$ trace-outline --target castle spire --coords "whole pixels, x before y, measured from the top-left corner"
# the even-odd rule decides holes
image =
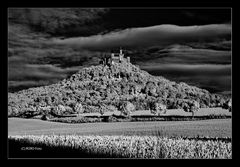
[[[123,53],[122,47],[120,47],[120,55],[124,54]]]

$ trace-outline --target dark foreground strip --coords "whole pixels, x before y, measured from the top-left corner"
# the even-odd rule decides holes
[[[23,140],[16,140],[12,138],[9,138],[9,158],[128,158],[130,157],[125,157],[118,154],[118,155],[114,154],[96,153],[90,152],[90,153],[85,150],[77,149],[70,146],[50,146],[44,143],[32,143],[31,141]],[[210,138],[210,137],[186,138],[182,137],[182,139],[196,140],[209,141],[223,141],[227,143],[231,142],[231,138]]]
[[[12,139],[8,139],[9,145],[9,158],[117,158],[117,156],[116,155],[112,155],[100,154],[89,153],[83,150],[75,149],[71,147],[70,147],[48,146],[46,144],[40,143],[33,143],[25,141],[19,141]]]

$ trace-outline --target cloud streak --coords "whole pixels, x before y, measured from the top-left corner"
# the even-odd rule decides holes
[[[10,67],[8,73],[8,83],[9,91],[14,91],[20,89],[26,89],[26,88],[39,86],[48,85],[55,83],[67,77],[68,75],[73,73],[79,70],[80,66],[79,68],[75,67],[62,69],[62,68],[49,64],[25,64],[17,63],[19,64],[14,66],[16,67]]]
[[[155,64],[147,64],[144,66],[139,66],[143,69],[149,72],[150,74],[155,75],[160,75],[165,77],[171,80],[174,80],[178,82],[185,82],[191,85],[193,85],[209,90],[210,92],[214,92],[231,91],[231,65],[225,65],[203,64],[196,64],[198,65],[190,64],[163,64],[159,65]]]
[[[160,25],[148,27],[138,28],[132,28],[121,31],[109,33],[108,34],[91,36],[87,37],[80,37],[70,38],[62,40],[53,40],[53,43],[64,45],[68,45],[79,49],[94,50],[105,50],[115,48],[117,48],[121,46],[127,48],[137,48],[153,46],[164,46],[176,43],[192,42],[201,41],[212,41],[216,40],[220,38],[229,38],[231,35],[231,24],[211,24],[210,25],[192,26],[187,26],[165,25]]]

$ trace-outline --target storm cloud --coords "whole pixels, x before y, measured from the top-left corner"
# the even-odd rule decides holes
[[[193,64],[160,64],[162,65],[156,64],[146,64],[146,65],[139,66],[150,73],[150,74],[158,76],[163,76],[171,80],[179,82],[185,82],[191,85],[197,86],[208,90],[211,92],[218,93],[227,92],[231,91],[231,64],[224,65],[208,64],[197,64],[199,65]]]
[[[91,65],[88,63],[98,62],[97,58],[101,52],[109,51],[115,48],[123,47],[127,48],[131,51],[137,51],[135,55],[129,54],[133,64],[138,64],[142,68],[152,74],[165,76],[167,78],[176,81],[181,81],[217,92],[224,91],[229,91],[231,87],[231,75],[230,71],[231,67],[231,25],[227,24],[211,24],[213,25],[191,26],[161,25],[149,27],[135,28],[112,32],[107,34],[84,37],[69,38],[62,40],[56,38],[44,43],[48,46],[52,46],[51,49],[25,49],[15,50],[18,54],[13,54],[9,58],[9,87],[13,90],[21,88],[33,87],[55,83],[65,78],[71,74],[81,69],[83,65]]]
[[[86,37],[80,37],[70,38],[62,40],[54,40],[53,42],[57,44],[68,45],[79,49],[96,50],[105,50],[122,47],[129,48],[137,48],[153,46],[166,46],[171,44],[180,43],[193,42],[200,41],[200,42],[217,40],[220,38],[230,38],[231,34],[231,24],[210,24],[212,25],[188,26],[166,25],[160,25],[148,27],[126,29],[121,31],[115,32],[110,33],[102,35],[97,35]]]

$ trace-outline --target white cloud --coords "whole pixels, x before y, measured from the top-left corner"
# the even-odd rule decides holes
[[[97,35],[86,37],[78,37],[70,38],[62,40],[54,40],[53,42],[58,44],[69,45],[80,49],[99,50],[110,49],[116,47],[120,47],[120,46],[128,48],[129,47],[141,47],[159,45],[167,45],[176,43],[187,42],[199,41],[210,40],[214,40],[217,38],[225,37],[231,35],[231,25],[227,24],[210,24],[212,25],[190,26],[163,25],[152,26],[150,27],[136,28],[126,29],[122,31],[110,33],[102,35]]]

